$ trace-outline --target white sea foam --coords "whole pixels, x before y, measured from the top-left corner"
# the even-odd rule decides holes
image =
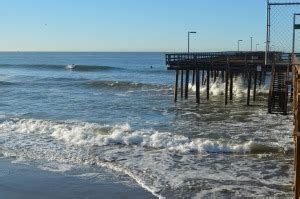
[[[237,77],[233,79],[233,95],[238,98],[242,97],[247,94],[247,86],[246,84],[241,77]],[[215,82],[211,83],[210,88],[210,93],[213,97],[214,96],[224,95],[225,89],[225,84],[220,78]],[[260,86],[262,87],[257,86],[257,93],[264,93],[262,94],[268,93],[268,90],[267,86]],[[200,86],[200,92],[204,93],[205,92],[207,91],[207,87],[205,86]],[[189,88],[193,91],[195,92],[196,91],[196,87],[195,85],[189,84]],[[250,91],[253,92],[253,89]]]
[[[270,146],[250,141],[243,143],[228,142],[221,140],[215,140],[196,138],[198,139],[190,139],[182,135],[177,135],[167,132],[160,132],[150,129],[148,129],[133,131],[128,123],[113,126],[113,127],[91,123],[75,122],[57,122],[44,120],[26,119],[19,119],[7,121],[0,124],[0,129],[3,132],[10,132],[26,134],[46,134],[56,139],[64,142],[70,145],[98,146],[117,145],[132,145],[149,148],[167,149],[168,150],[183,153],[248,153],[252,151],[257,152],[267,152],[278,151],[275,146]]]
[[[64,164],[56,162],[49,162],[38,166],[39,169],[47,171],[56,172],[64,172],[72,170],[75,167],[72,165],[68,164]]]
[[[126,174],[143,187],[157,196],[164,196],[171,197],[176,193],[179,197],[194,193],[182,191],[187,187],[193,187],[197,190],[207,187],[218,188],[220,185],[238,187],[242,184],[249,186],[254,184],[256,189],[265,186],[266,193],[278,193],[277,189],[269,190],[273,185],[284,186],[289,183],[289,171],[284,170],[284,176],[278,180],[278,175],[289,163],[269,160],[275,156],[273,155],[267,158],[255,158],[256,155],[244,156],[244,153],[260,152],[264,153],[273,152],[278,152],[279,145],[268,143],[260,143],[253,141],[240,142],[203,138],[188,138],[182,135],[177,135],[167,132],[159,132],[152,129],[133,130],[128,123],[113,126],[103,125],[92,123],[42,120],[28,119],[13,119],[0,123],[0,133],[1,149],[4,156],[22,157],[26,159],[49,160],[49,164],[43,164],[39,168],[50,171],[59,172],[64,172],[68,171],[78,164],[103,166]],[[241,192],[241,196],[248,196],[253,193],[246,187],[246,192]],[[238,155],[225,155],[221,153],[235,153]],[[205,195],[210,195],[204,191],[200,191]],[[218,193],[223,191],[215,189]],[[274,131],[275,135],[279,133]]]

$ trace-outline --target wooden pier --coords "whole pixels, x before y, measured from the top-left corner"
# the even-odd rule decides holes
[[[252,101],[256,101],[256,87],[265,84],[266,73],[270,72],[272,75],[270,86],[268,101],[268,113],[287,113],[288,93],[288,84],[292,81],[288,80],[291,69],[291,56],[292,55],[280,52],[270,52],[268,55],[268,64],[265,64],[265,52],[203,52],[201,53],[188,53],[166,54],[166,65],[168,66],[168,70],[175,70],[176,74],[174,90],[174,101],[178,101],[178,91],[179,79],[181,80],[180,85],[180,92],[181,100],[183,96],[186,100],[189,96],[189,83],[196,87],[196,103],[200,103],[200,86],[206,86],[206,99],[210,100],[210,85],[212,81],[214,82],[220,77],[225,84],[224,91],[224,100],[226,105],[233,100],[233,78],[240,75],[247,83],[247,99],[246,103],[249,107],[251,99],[251,89],[253,89]],[[192,81],[190,83],[190,73],[192,77]]]
[[[292,67],[293,75],[292,74],[293,80],[292,79],[293,88],[293,114],[294,118],[293,122],[294,126],[293,132],[294,150],[294,169],[295,173],[294,178],[294,187],[295,197],[293,198],[300,198],[300,63],[294,55],[293,60],[293,69]]]

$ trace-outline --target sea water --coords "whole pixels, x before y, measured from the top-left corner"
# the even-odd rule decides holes
[[[267,115],[267,86],[259,87],[257,99],[250,107],[246,107],[246,83],[240,78],[234,78],[234,99],[225,107],[224,102],[224,83],[219,79],[211,85],[211,101],[206,100],[205,87],[201,87],[201,105],[195,103],[195,87],[190,84],[190,99],[173,102],[173,86],[175,78],[175,71],[167,71],[163,53],[69,53],[1,52],[0,57],[0,154],[5,157],[11,157],[35,165],[39,168],[62,172],[84,165],[100,171],[103,167],[125,175],[156,196],[169,198],[238,197],[281,196],[292,197],[293,164],[292,143],[291,135],[292,129],[291,115]],[[67,68],[71,64],[76,64],[74,68]]]

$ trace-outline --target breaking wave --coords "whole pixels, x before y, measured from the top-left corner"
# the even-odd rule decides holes
[[[233,95],[238,98],[245,96],[247,93],[247,83],[240,77],[235,77],[233,81]],[[225,83],[223,83],[220,77],[216,82],[211,83],[210,88],[210,95],[215,96],[224,95],[225,93]],[[268,94],[269,90],[266,86],[260,86],[262,87],[257,86],[257,94]],[[207,90],[207,88],[205,84],[204,86],[200,86],[200,92],[205,93]],[[191,90],[195,92],[196,90],[196,86],[191,84],[190,83],[189,87]],[[253,84],[252,87],[251,92],[253,92]]]
[[[241,143],[201,138],[191,139],[182,135],[176,135],[169,132],[159,132],[152,129],[133,130],[128,123],[111,126],[84,122],[58,121],[31,119],[2,119],[0,126],[0,155],[7,157],[14,157],[29,160],[45,160],[61,164],[63,166],[43,165],[38,168],[58,172],[64,172],[71,168],[63,165],[96,165],[108,168],[118,172],[125,173],[146,189],[156,196],[167,196],[171,198],[180,198],[192,195],[196,192],[204,190],[206,184],[211,190],[211,185],[215,183],[228,184],[234,188],[250,182],[260,187],[268,187],[263,189],[263,194],[274,183],[260,178],[256,175],[263,175],[269,177],[273,172],[277,172],[281,166],[277,163],[270,168],[270,159],[276,153],[282,153],[281,147],[275,144],[262,142],[248,141]],[[249,166],[257,168],[257,161],[264,161],[268,169],[265,170],[266,174],[252,173],[248,177]],[[254,159],[249,155],[243,164],[237,156],[246,154],[257,154],[262,158]],[[185,190],[186,186],[195,188],[195,191]],[[234,169],[237,174],[228,169],[228,165]],[[251,195],[251,191],[240,195]],[[284,179],[283,185],[290,179]],[[229,157],[228,153],[236,154]]]
[[[126,81],[122,81],[104,80],[94,80],[86,83],[87,86],[91,88],[109,88],[122,89],[120,90],[127,89],[139,89],[152,90],[150,89],[157,90],[171,90],[172,88],[171,86],[167,85],[152,84],[142,83],[138,83]]]
[[[4,86],[15,85],[16,83],[5,81],[0,81],[0,86]]]
[[[120,68],[108,66],[92,65],[75,65],[77,66],[73,69],[69,69],[68,70],[67,65],[43,64],[16,64],[0,64],[0,67],[13,67],[31,69],[36,69],[55,70],[67,70],[78,71],[87,72],[100,71],[107,70],[120,69]]]
[[[193,139],[180,135],[175,135],[168,132],[159,132],[151,129],[137,130],[132,130],[129,124],[125,124],[113,126],[114,127],[92,123],[57,122],[44,120],[26,119],[16,119],[4,121],[0,125],[1,132],[21,133],[21,134],[48,135],[56,140],[62,141],[68,144],[76,146],[99,146],[120,145],[135,146],[159,149],[164,149],[175,152],[184,153],[255,153],[275,153],[282,152],[283,148],[271,143],[259,143],[252,141],[241,143],[228,142],[220,140],[213,140],[197,138]]]

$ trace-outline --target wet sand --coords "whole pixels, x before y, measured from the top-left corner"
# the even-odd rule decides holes
[[[103,173],[104,178],[96,180],[86,179],[70,175],[64,172],[54,172],[42,170],[30,165],[14,163],[7,159],[1,158],[0,161],[0,198],[11,199],[42,199],[79,198],[81,199],[86,198],[90,199],[99,198],[141,198],[156,198],[151,194],[137,185],[132,186],[125,183],[121,183],[112,177],[109,176],[110,174]]]

